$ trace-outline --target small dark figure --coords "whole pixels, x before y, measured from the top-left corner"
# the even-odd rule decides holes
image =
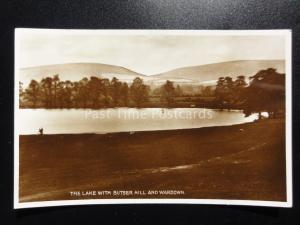
[[[43,135],[43,128],[40,128],[39,131],[40,135]]]

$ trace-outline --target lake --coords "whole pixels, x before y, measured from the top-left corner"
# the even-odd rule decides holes
[[[109,109],[92,110],[90,109],[20,109],[16,114],[16,121],[18,125],[19,134],[38,134],[39,128],[44,128],[44,134],[90,133],[103,133],[122,132],[127,131],[131,132],[135,131],[168,130],[219,126],[223,126],[251,122],[258,118],[256,113],[246,118],[242,112],[238,110],[223,111],[211,109],[199,108],[176,108],[172,109],[154,108],[144,108],[140,109],[132,108],[111,108]]]

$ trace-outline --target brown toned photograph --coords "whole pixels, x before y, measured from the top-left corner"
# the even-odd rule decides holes
[[[291,34],[290,30],[230,31],[130,30],[62,30],[40,29],[15,29],[15,175],[14,194],[15,208],[37,207],[61,205],[141,203],[226,204],[292,207],[291,172]]]

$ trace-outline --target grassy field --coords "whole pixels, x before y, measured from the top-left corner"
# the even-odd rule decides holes
[[[118,195],[114,196],[92,195],[71,196],[70,192],[125,190],[141,190],[146,192],[150,190],[178,190],[182,194],[155,194],[151,196],[140,194],[129,196],[129,198],[191,198],[214,199],[241,199],[286,201],[285,174],[285,137],[284,122],[281,118],[276,120],[268,120],[246,124],[229,126],[169,131],[159,131],[128,133],[102,134],[83,134],[51,135],[38,136],[36,135],[20,136],[20,202],[34,201],[97,198],[123,198],[128,196]]]

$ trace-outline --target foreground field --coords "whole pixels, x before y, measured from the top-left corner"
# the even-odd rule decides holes
[[[159,131],[130,133],[100,134],[36,135],[20,136],[20,202],[34,201],[97,198],[183,198],[268,200],[285,201],[285,143],[284,122],[280,120],[268,120],[259,122],[231,126],[169,131]],[[136,191],[136,195],[127,195],[122,192],[118,195],[91,195],[92,191],[108,191]],[[149,196],[149,190],[158,191],[172,190],[177,192],[163,192]],[[72,191],[77,195],[70,195]]]

